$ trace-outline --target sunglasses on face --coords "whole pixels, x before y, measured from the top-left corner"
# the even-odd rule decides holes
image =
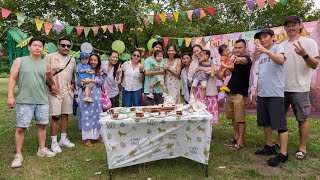
[[[141,56],[139,55],[133,54],[133,57],[135,57],[139,58]]]
[[[71,45],[67,44],[61,44],[59,45],[63,48],[71,48]]]

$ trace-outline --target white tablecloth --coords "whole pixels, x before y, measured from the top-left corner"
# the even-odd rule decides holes
[[[100,120],[101,126],[101,133],[106,149],[109,169],[113,169],[152,161],[180,157],[184,157],[203,164],[208,164],[210,148],[212,129],[211,123],[212,115],[207,111],[191,113],[185,116],[171,116],[163,118],[134,119],[130,118],[122,120],[114,120],[107,117],[102,117]]]

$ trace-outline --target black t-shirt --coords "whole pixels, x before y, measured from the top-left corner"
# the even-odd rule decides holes
[[[234,69],[232,72],[232,76],[228,84],[228,88],[230,89],[230,93],[228,94],[240,94],[244,96],[248,97],[248,89],[249,85],[250,71],[252,63],[251,58],[248,56],[246,55],[242,57],[245,57],[248,61],[249,62],[245,65],[236,64],[234,65]]]

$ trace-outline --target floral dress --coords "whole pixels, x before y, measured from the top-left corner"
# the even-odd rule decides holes
[[[177,77],[171,74],[171,72],[167,71],[166,72],[165,79],[165,83],[167,90],[168,94],[170,94],[174,99],[176,104],[180,104],[180,88],[179,77]],[[174,63],[170,68],[172,71],[176,71],[177,69],[178,61],[179,63],[180,59],[176,59],[175,58]],[[168,64],[168,59],[166,59],[166,64]]]

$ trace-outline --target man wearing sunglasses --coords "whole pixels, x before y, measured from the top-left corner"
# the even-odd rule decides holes
[[[64,37],[58,40],[58,51],[50,54],[45,57],[52,70],[55,86],[50,89],[49,98],[49,113],[52,117],[51,126],[51,139],[52,137],[51,149],[53,152],[58,153],[62,152],[60,146],[71,147],[76,146],[67,137],[68,119],[68,115],[73,113],[73,103],[75,75],[76,65],[75,58],[68,56],[71,49],[71,39]],[[58,125],[60,119],[61,134],[61,138],[59,142],[57,140],[58,131],[59,123]]]

